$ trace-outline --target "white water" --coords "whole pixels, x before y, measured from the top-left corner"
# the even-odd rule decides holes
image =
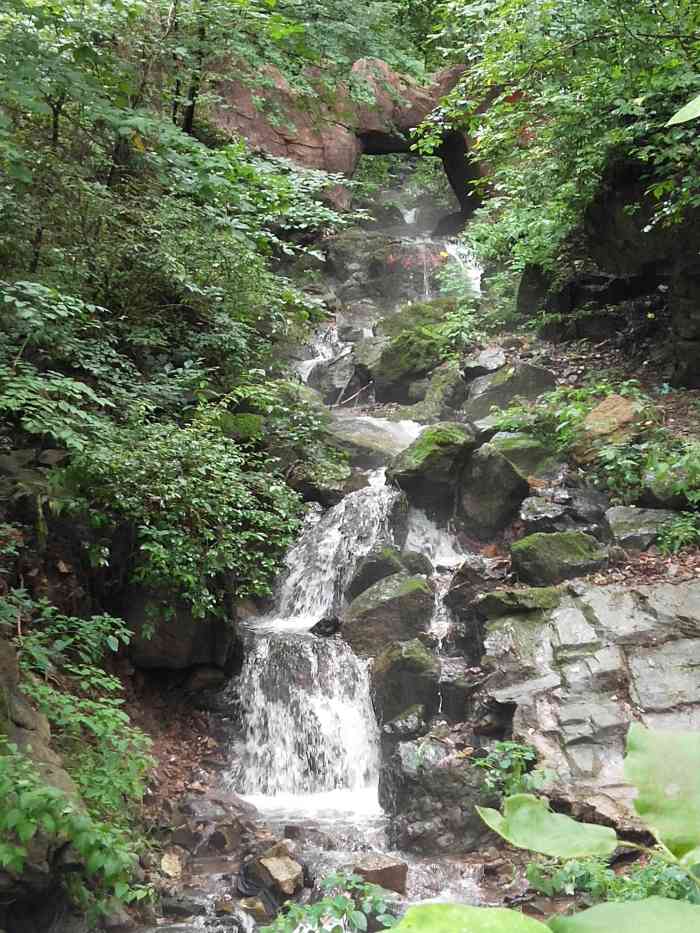
[[[463,278],[467,281],[471,288],[475,297],[481,295],[481,282],[483,274],[483,270],[479,265],[476,259],[474,252],[467,244],[460,240],[455,239],[446,241],[444,245],[444,250],[454,262],[458,264]]]
[[[428,556],[436,570],[455,569],[464,559],[466,553],[459,543],[455,535],[448,530],[439,527],[421,510],[411,508],[409,512],[408,525],[408,536],[406,544],[407,550],[420,552]]]
[[[303,383],[307,383],[311,373],[318,365],[336,358],[347,346],[341,342],[334,324],[330,324],[316,331],[312,338],[310,346],[313,355],[309,358],[295,364],[294,369],[301,379]]]

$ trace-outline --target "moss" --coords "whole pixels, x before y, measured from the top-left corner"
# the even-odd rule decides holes
[[[429,326],[441,323],[447,314],[453,312],[456,308],[456,302],[452,299],[439,298],[429,301],[413,303],[405,306],[398,311],[382,318],[378,324],[378,329],[381,334],[391,337],[396,337],[405,332],[415,330],[416,328]]]
[[[377,364],[377,378],[387,383],[395,382],[424,375],[436,367],[443,361],[444,353],[443,341],[434,329],[427,327],[422,327],[415,331],[407,332],[391,339],[390,343],[384,348]]]
[[[454,423],[444,422],[424,429],[416,440],[398,456],[392,467],[392,473],[405,473],[428,469],[431,464],[446,457],[453,461],[458,454],[473,449],[474,443],[474,438],[469,428],[465,425]]]
[[[599,569],[604,563],[607,556],[605,551],[597,540],[591,536],[581,532],[538,533],[528,536],[513,544],[511,550],[514,571],[525,581],[535,584],[552,584]]]
[[[518,469],[524,474],[529,476],[538,475],[545,475],[556,471],[560,465],[552,450],[536,438],[526,434],[499,432],[489,442]]]
[[[427,576],[431,576],[434,569],[430,559],[424,554],[414,551],[406,551],[401,556],[401,560],[403,565],[408,572],[412,574],[421,574]]]
[[[477,604],[478,611],[485,616],[493,619],[513,613],[551,610],[557,607],[561,599],[561,591],[554,587],[532,587],[525,589],[505,589],[492,591],[480,599]]]
[[[413,576],[404,581],[399,588],[397,595],[403,596],[408,595],[414,592],[422,592],[433,595],[425,579]]]

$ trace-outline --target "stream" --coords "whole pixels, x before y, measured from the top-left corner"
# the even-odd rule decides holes
[[[372,436],[384,451],[384,465],[364,470],[366,486],[346,495],[338,504],[326,510],[311,504],[300,539],[289,551],[274,594],[274,606],[266,615],[249,618],[243,625],[244,663],[234,687],[240,710],[240,728],[232,743],[223,783],[257,809],[261,822],[279,836],[303,840],[303,859],[317,880],[334,870],[352,868],[354,853],[383,852],[398,857],[409,865],[405,903],[429,899],[484,903],[478,860],[424,857],[391,850],[386,833],[387,821],[379,800],[381,738],[372,703],[368,660],[357,657],[341,636],[319,637],[310,631],[320,620],[338,618],[346,604],[344,593],[360,560],[376,546],[395,545],[427,556],[435,569],[429,581],[435,598],[429,634],[438,655],[453,622],[443,599],[454,572],[466,555],[455,536],[415,508],[410,508],[402,540],[397,540],[394,514],[403,494],[385,483],[385,463],[415,440],[424,426],[416,421],[391,419],[364,399],[361,408],[348,405],[333,408],[333,416]],[[422,301],[434,297],[434,256],[448,256],[454,274],[462,275],[478,290],[481,272],[467,251],[455,241],[431,238],[416,225],[417,208],[403,209],[404,224],[390,230],[400,242],[406,274],[399,301],[389,301],[380,310],[382,315],[406,304],[406,297]],[[303,382],[352,351],[353,344],[340,339],[334,323],[321,325],[308,346],[308,358],[296,361],[295,372]],[[225,866],[213,866],[208,883],[214,892]],[[203,863],[194,872],[207,873],[211,870]],[[363,329],[364,338],[372,334],[371,328]]]

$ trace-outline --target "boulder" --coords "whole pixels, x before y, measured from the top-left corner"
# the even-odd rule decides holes
[[[392,719],[382,725],[382,731],[385,737],[392,738],[408,738],[423,734],[427,731],[426,714],[424,707],[420,704],[414,704],[403,711]]]
[[[538,587],[521,588],[523,589],[511,588],[493,590],[476,601],[475,608],[478,614],[487,619],[495,619],[503,616],[521,613],[540,612],[552,610],[558,606],[562,597],[561,591],[554,587]]]
[[[484,769],[473,767],[468,748],[458,748],[450,742],[427,736],[416,740],[399,742],[389,760],[381,769],[379,787],[380,803],[390,816],[389,839],[392,845],[403,850],[431,854],[447,853],[454,855],[475,850],[482,846],[490,833],[475,811],[475,805],[496,805],[497,797],[485,787]]]
[[[433,612],[433,594],[424,577],[411,575],[401,572],[390,576],[376,583],[354,600],[342,615],[341,634],[358,655],[376,657],[390,642],[410,640],[426,630]]]
[[[377,582],[393,574],[400,573],[404,568],[399,550],[391,545],[373,548],[359,563],[345,591],[346,598],[352,600]]]
[[[318,637],[330,637],[338,633],[340,626],[340,619],[336,617],[329,617],[321,620],[314,625],[309,631]]]
[[[378,418],[335,412],[328,430],[333,443],[349,455],[352,465],[363,468],[375,468],[383,465],[396,456],[414,440],[421,428],[409,422],[394,422]]]
[[[381,853],[370,852],[360,856],[353,865],[353,873],[359,875],[369,883],[374,884],[386,889],[402,894],[406,894],[406,882],[408,870],[408,866],[406,862],[391,856]]]
[[[390,340],[383,349],[372,372],[374,379],[375,396],[378,402],[398,402],[405,403],[409,401],[409,386],[416,380],[426,375],[442,363],[445,355],[443,340],[436,330],[426,327],[411,331],[407,331]]]
[[[697,731],[700,726],[700,680],[697,667],[689,662],[700,649],[700,580],[687,583],[629,587],[579,585],[560,589],[561,599],[556,608],[539,613],[500,616],[486,624],[484,665],[490,672],[482,689],[484,701],[514,708],[513,737],[536,747],[542,766],[557,775],[547,792],[550,798],[562,802],[571,813],[590,820],[609,821],[623,829],[638,828],[630,800],[634,792],[623,780],[623,760],[626,737],[631,721],[640,721],[649,728],[676,731]]]
[[[356,363],[350,347],[331,360],[320,362],[310,371],[307,382],[310,387],[318,391],[325,403],[331,405],[339,403],[344,397],[348,397],[361,387],[359,380],[356,376]]]
[[[376,303],[369,299],[359,299],[344,306],[336,316],[337,333],[341,341],[354,343],[362,339],[371,337],[374,325],[379,319],[381,315]]]
[[[410,641],[390,644],[374,660],[371,678],[376,713],[381,722],[387,722],[405,714],[408,709],[420,705],[422,709],[422,718],[430,718],[439,706],[438,682],[440,673],[440,665],[437,659],[417,638]]]
[[[520,362],[504,368],[495,373],[478,377],[471,382],[467,400],[462,409],[467,419],[473,422],[489,416],[493,407],[500,409],[506,408],[516,398],[527,400],[534,400],[543,393],[554,388],[556,384],[554,374],[545,368],[524,362]]]
[[[468,533],[484,538],[489,537],[506,527],[516,515],[519,507],[529,492],[529,485],[523,476],[506,457],[489,444],[484,444],[469,459],[462,473],[458,489],[459,505]]]
[[[401,416],[427,424],[442,420],[449,420],[464,402],[467,396],[467,386],[455,361],[447,361],[435,369],[428,377],[409,385],[408,401],[416,403],[400,407],[399,412]]]
[[[229,621],[216,618],[195,619],[187,606],[181,603],[174,603],[171,596],[134,586],[127,591],[121,612],[134,634],[129,646],[130,659],[136,667],[147,669],[182,670],[198,666],[216,667],[226,671],[234,655],[237,639],[234,625]]]
[[[411,574],[415,575],[420,574],[430,577],[434,572],[434,567],[429,557],[422,553],[415,551],[404,551],[401,556],[401,560],[404,568]]]
[[[444,598],[445,604],[461,618],[471,609],[477,594],[501,586],[507,574],[506,562],[491,558],[487,558],[477,554],[469,554],[455,572],[450,583],[449,589]]]
[[[594,459],[600,447],[627,442],[639,433],[640,424],[644,416],[644,404],[641,400],[629,398],[618,395],[611,395],[598,404],[585,418],[582,428],[582,438],[577,444],[573,454],[579,462],[586,462]]]
[[[254,874],[265,887],[270,888],[279,895],[291,897],[303,887],[303,866],[285,853],[267,853],[263,857],[259,858],[255,864]]]
[[[408,447],[391,463],[387,472],[387,479],[405,491],[411,503],[424,508],[443,504],[450,512],[460,471],[468,456],[476,447],[475,435],[467,425],[453,422],[441,422],[424,429],[415,441]]]
[[[318,502],[327,508],[337,504],[351,488],[353,479],[353,472],[349,464],[338,462],[326,462],[321,465],[298,461],[291,466],[286,473],[286,482],[301,495],[305,502]]]
[[[541,532],[546,533],[576,530],[599,536],[603,534],[604,516],[610,504],[608,496],[604,493],[586,486],[572,489],[558,488],[544,491],[528,498],[522,503],[519,517],[527,534]]]
[[[530,584],[547,586],[590,573],[605,566],[607,561],[607,552],[594,537],[581,532],[561,532],[550,534],[537,533],[521,539],[511,546],[512,568],[518,578]]]
[[[492,374],[505,367],[507,360],[504,350],[499,346],[495,345],[484,349],[467,357],[462,364],[462,372],[465,380],[468,382],[478,377]]]
[[[669,510],[653,509],[645,509],[619,506],[609,509],[605,514],[606,523],[613,541],[625,549],[641,551],[645,550],[654,544],[660,531],[671,523],[677,517],[677,513]]]
[[[498,432],[488,442],[511,463],[524,476],[542,478],[556,475],[562,468],[562,464],[551,449],[532,435],[514,432]]]

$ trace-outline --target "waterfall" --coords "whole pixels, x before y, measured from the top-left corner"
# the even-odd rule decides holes
[[[473,250],[464,242],[460,240],[447,240],[444,245],[444,250],[452,260],[459,265],[462,275],[473,291],[474,297],[478,297],[481,293],[481,283],[483,270],[478,263]]]

